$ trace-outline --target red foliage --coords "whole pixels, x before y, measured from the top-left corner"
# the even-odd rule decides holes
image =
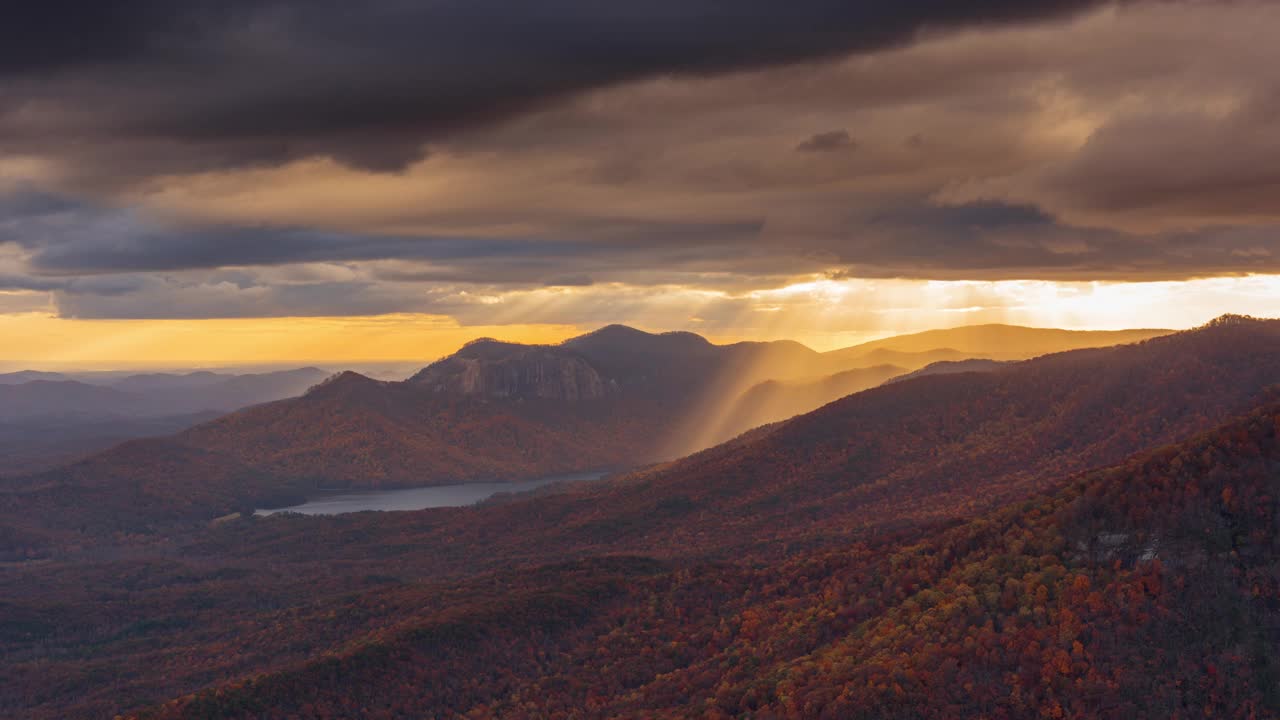
[[[138,718],[693,717],[818,718],[982,717],[1161,718],[1273,716],[1280,708],[1275,689],[1280,673],[1273,651],[1280,614],[1277,563],[1280,406],[1206,436],[1074,479],[1062,489],[944,530],[923,530],[757,568],[693,565],[668,571],[631,561],[546,568],[512,585],[503,602],[450,607],[419,624],[382,631],[295,667],[183,697]],[[1249,504],[1205,503],[1229,490]]]

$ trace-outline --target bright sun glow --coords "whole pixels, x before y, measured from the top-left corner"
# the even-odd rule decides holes
[[[1017,281],[956,281],[807,279],[780,288],[739,293],[682,287],[644,288],[611,285],[580,288],[549,288],[492,295],[475,299],[491,319],[484,325],[463,325],[447,317],[415,314],[352,317],[185,320],[83,320],[59,318],[45,311],[0,314],[0,332],[7,339],[0,351],[0,363],[8,367],[30,365],[73,367],[206,365],[327,362],[425,361],[449,353],[471,338],[490,336],[521,342],[554,342],[615,320],[652,330],[689,329],[720,342],[791,338],[823,351],[889,335],[957,325],[1000,323],[1072,329],[1188,328],[1227,312],[1280,317],[1280,275],[1255,275],[1144,283]],[[592,318],[597,308],[598,322],[567,322],[566,318]]]
[[[330,364],[430,360],[456,350],[462,343],[480,336],[496,336],[519,342],[555,342],[571,336],[578,330],[572,326],[541,325],[533,326],[515,325],[463,327],[446,317],[404,314],[369,317],[270,318],[197,320],[86,320],[62,319],[41,313],[0,315],[0,335],[8,339],[0,352],[0,367],[96,368],[169,367],[323,363]]]

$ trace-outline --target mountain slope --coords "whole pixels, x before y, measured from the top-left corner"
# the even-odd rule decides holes
[[[863,717],[867,718],[1038,717],[1084,718],[1271,717],[1280,711],[1280,667],[1272,651],[1280,626],[1280,405],[1273,404],[1201,436],[1098,470],[1046,482],[1047,492],[951,526],[925,525],[829,551],[802,551],[768,566],[703,565],[666,567],[633,561],[560,565],[475,586],[452,597],[447,610],[406,611],[401,623],[352,638],[333,650],[268,674],[220,685],[135,715],[140,719],[286,718],[295,714],[378,717],[544,717],[571,712],[577,717]],[[507,587],[506,600],[495,606],[487,587]]]
[[[0,476],[36,473],[67,465],[92,454],[100,453],[128,440],[169,435],[218,417],[220,413],[213,411],[186,415],[130,418],[123,417],[83,418],[54,417],[46,418],[24,418],[20,420],[0,423]]]
[[[262,373],[233,374],[195,373],[176,375],[131,376],[115,383],[113,387],[130,389],[135,392],[145,393],[165,414],[210,410],[229,411],[256,404],[299,395],[328,376],[326,372],[314,367]]]
[[[835,351],[828,353],[830,360],[867,366],[887,364],[913,370],[941,362],[960,361],[975,357],[988,357],[1001,354],[996,351],[988,350],[984,351],[964,352],[950,348],[942,348],[920,351],[903,351],[886,348],[877,348],[864,351],[853,352]],[[1014,359],[1024,359],[1033,355],[1005,355]]]
[[[146,413],[151,405],[146,398],[134,393],[68,380],[32,380],[14,384],[0,384],[0,421],[16,421],[30,418],[135,416]]]
[[[1010,361],[1004,361],[976,358],[967,360],[949,361],[943,361],[932,363],[918,370],[895,377],[886,382],[899,382],[934,375],[943,375],[974,372],[989,372],[998,370]]]
[[[66,527],[69,521],[82,531],[144,530],[159,524],[195,521],[255,507],[292,504],[318,488],[419,486],[435,483],[519,478],[600,468],[639,460],[637,447],[649,428],[631,429],[632,418],[614,415],[618,408],[594,403],[588,407],[545,401],[495,406],[481,398],[440,394],[409,385],[376,381],[346,372],[314,388],[303,397],[264,404],[218,418],[170,437],[132,441],[71,465],[33,477],[8,480],[13,492],[0,495],[0,506],[24,507],[25,522],[48,528]]]
[[[237,413],[187,431],[177,438],[180,442],[241,459],[278,478],[367,487],[387,485],[422,485],[445,481],[511,479],[564,471],[584,470],[632,461],[643,452],[638,432],[631,428],[631,419],[618,414],[618,405],[602,402],[565,403],[554,399],[527,398],[522,402],[491,402],[483,396],[442,392],[420,384],[378,382],[353,373],[344,373],[322,384],[303,397]]]
[[[1156,329],[1139,329],[1112,331],[1076,331],[1051,328],[1036,328],[996,324],[985,324],[934,330],[882,339],[834,351],[826,354],[850,358],[868,355],[876,351],[890,351],[898,353],[925,353],[945,348],[954,351],[964,357],[982,357],[994,359],[1025,359],[1050,353],[1131,343],[1171,334],[1172,330]],[[878,361],[895,362],[893,357],[882,357]],[[960,358],[936,357],[934,361]]]
[[[715,436],[722,442],[750,429],[809,412],[837,399],[886,382],[907,372],[904,368],[892,365],[878,365],[872,367],[845,371],[818,380],[804,381],[788,381],[771,380],[755,385],[743,393],[731,404],[727,406],[715,430]]]
[[[1130,345],[1063,353],[1015,364],[990,373],[932,376],[871,389],[843,399],[743,443],[708,450],[652,472],[603,499],[579,525],[582,535],[631,526],[643,545],[725,546],[734,538],[846,533],[859,526],[962,515],[1033,489],[1041,478],[1113,462],[1151,445],[1171,442],[1246,411],[1269,396],[1280,381],[1280,321],[1225,318],[1203,328]],[[561,523],[567,533],[576,523]]]
[[[9,475],[55,467],[130,439],[173,433],[238,408],[298,395],[327,376],[315,367],[258,374],[235,375],[208,373],[134,375],[91,382],[29,379],[49,374],[29,372],[13,374],[21,382],[0,383],[0,474]]]
[[[1280,380],[1280,321],[1230,321],[1133,345],[1064,353],[1006,366],[992,372],[928,376],[863,391],[786,422],[668,464],[550,496],[521,499],[495,507],[451,513],[427,527],[409,516],[379,518],[371,536],[410,538],[414,547],[429,548],[463,542],[473,553],[438,570],[476,567],[473,562],[490,557],[552,558],[585,553],[622,552],[726,558],[775,557],[797,547],[815,547],[918,524],[968,517],[1041,490],[1048,479],[1119,461],[1134,452],[1187,437],[1268,401]],[[275,552],[289,552],[290,521],[282,518],[279,525],[263,526],[261,544]],[[359,543],[334,551],[355,558],[374,549]]]
[[[928,376],[864,391],[780,425],[685,459],[610,481],[470,508],[313,518],[244,518],[162,539],[123,530],[35,562],[0,565],[0,713],[35,718],[89,718],[153,707],[138,717],[549,717],[1053,717],[1275,716],[1276,556],[1280,410],[1267,393],[1280,375],[1280,322],[1228,318],[1197,330],[1126,347],[1065,353],[984,373]],[[1253,416],[1171,449],[1129,458],[1131,451],[1190,436],[1264,404]],[[57,508],[110,507],[108,490],[131,482],[123,475],[90,496]],[[348,375],[312,393],[365,395],[366,380]],[[204,457],[188,449],[163,471],[176,482]],[[23,553],[26,527],[0,526],[0,543]]]
[[[297,395],[327,376],[318,368],[303,368],[295,370],[243,375],[221,375],[210,373],[138,375],[125,377],[106,384],[87,383],[74,380],[31,379],[20,382],[0,383],[0,420],[11,421],[60,417],[100,420],[114,418],[163,417],[209,411],[228,411],[249,405]]]
[[[545,346],[527,346],[484,339],[469,343],[456,353],[429,366],[410,378],[409,382],[437,393],[480,396],[496,398],[534,398],[570,401],[601,398],[618,390],[616,379],[607,379],[584,357],[560,348]]]
[[[380,383],[349,372],[302,397],[250,408],[163,440],[104,453],[71,467],[19,482],[23,495],[5,500],[26,527],[38,516],[48,527],[125,527],[213,518],[240,508],[293,500],[321,488],[417,486],[475,480],[520,479],[606,467],[633,466],[697,450],[714,442],[726,400],[763,379],[776,376],[810,376],[832,360],[795,343],[739,343],[719,347],[689,333],[650,334],[613,325],[557,346],[524,346],[488,341],[471,344],[456,356],[434,363],[408,383]],[[114,503],[102,478],[122,483],[145,502]],[[157,479],[189,454],[200,458],[194,470]],[[722,483],[725,474],[708,466],[709,480],[694,472],[692,487]],[[22,514],[16,507],[62,507],[64,515]],[[883,400],[911,410],[919,401],[888,396]],[[848,431],[866,432],[876,421],[870,417],[853,424]],[[743,451],[784,458],[767,444]],[[901,444],[904,453],[935,447],[912,441]],[[1040,396],[1034,390],[1020,390],[1029,404]],[[786,493],[771,493],[771,502],[787,502]],[[78,507],[65,498],[98,500]],[[760,457],[760,469],[773,468],[770,458]],[[662,499],[637,499],[641,508]],[[705,457],[680,470],[708,463]],[[821,473],[830,470],[804,460]],[[821,453],[841,452],[824,446]]]
[[[0,373],[0,385],[13,385],[25,383],[38,380],[43,381],[55,382],[72,380],[72,378],[61,373],[27,370],[5,373]]]
[[[820,359],[820,355],[796,343],[741,343],[720,347],[689,333],[652,334],[612,325],[558,346],[527,346],[481,339],[430,365],[406,382],[377,382],[354,373],[343,373],[297,398],[251,407],[164,439],[140,441],[36,477],[11,481],[24,493],[9,502],[74,511],[73,497],[96,521],[81,525],[125,527],[215,517],[240,508],[299,499],[306,493],[325,488],[416,486],[499,479],[514,480],[600,468],[632,466],[668,456],[688,437],[684,424],[696,424],[699,409],[789,363]],[[232,397],[223,379],[206,376],[146,376],[130,383],[148,387],[188,380]],[[114,507],[107,488],[121,483],[140,501]],[[189,472],[167,475],[190,455],[200,458]]]

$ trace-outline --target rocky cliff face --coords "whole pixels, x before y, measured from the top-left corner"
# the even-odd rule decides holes
[[[432,364],[411,378],[411,382],[438,392],[508,398],[535,398],[574,401],[604,397],[612,392],[616,385],[603,377],[585,358],[560,348],[516,345],[484,340],[470,344],[454,355]]]

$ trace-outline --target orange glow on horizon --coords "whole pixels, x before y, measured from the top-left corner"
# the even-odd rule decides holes
[[[110,369],[136,367],[203,367],[287,364],[347,364],[397,362],[425,362],[449,354],[468,341],[485,336],[526,343],[554,343],[580,333],[575,326],[543,325],[461,326],[448,317],[410,314],[363,317],[330,317],[175,320],[90,320],[64,319],[44,313],[0,314],[0,335],[7,339],[0,353],[0,366],[81,369]]]
[[[365,363],[423,363],[450,353],[469,340],[486,336],[521,343],[554,343],[616,320],[648,331],[690,330],[717,342],[792,339],[822,352],[894,335],[939,328],[992,323],[1083,330],[1151,328],[1186,329],[1228,312],[1270,317],[1280,316],[1280,275],[1253,275],[1160,282],[960,281],[800,279],[784,287],[736,293],[682,286],[653,288],[619,285],[515,291],[493,296],[485,311],[489,325],[464,325],[448,316],[409,313],[375,316],[166,320],[61,318],[48,311],[0,314],[0,368],[116,369],[138,367],[198,367],[315,364],[349,366]],[[600,321],[599,305],[625,296],[625,316]]]

